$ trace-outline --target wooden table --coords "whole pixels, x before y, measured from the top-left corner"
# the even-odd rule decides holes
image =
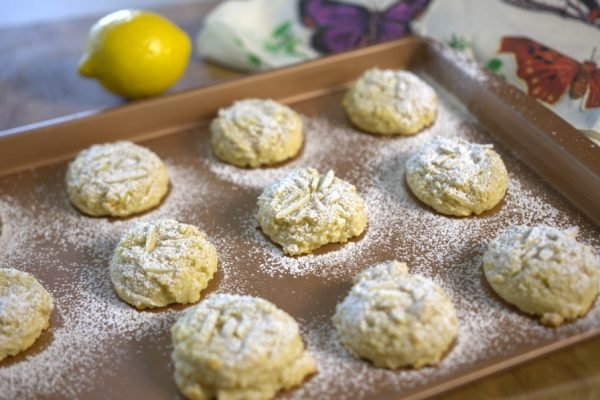
[[[76,66],[83,49],[89,27],[97,18],[88,18],[71,21],[7,29],[0,29],[0,130],[6,129],[84,111],[117,106],[124,103],[121,99],[106,92],[93,80],[83,79],[76,74]],[[536,399],[600,399],[600,339],[595,339],[477,382],[446,395],[438,396],[437,400]],[[184,77],[171,91],[179,91],[206,85],[240,75],[235,72],[213,65],[204,63],[195,56]],[[193,37],[202,25],[202,18],[215,4],[176,5],[158,11],[175,21]]]
[[[10,128],[80,112],[116,106],[125,103],[122,99],[104,90],[95,80],[82,78],[77,73],[77,65],[84,48],[89,28],[98,18],[97,17],[14,28],[0,29],[0,131]],[[174,92],[206,85],[222,80],[240,75],[240,73],[216,66],[203,63],[195,55],[184,76],[169,92]],[[186,5],[157,10],[162,14],[174,21],[194,38],[201,26],[203,17],[216,3],[201,3],[192,5]]]

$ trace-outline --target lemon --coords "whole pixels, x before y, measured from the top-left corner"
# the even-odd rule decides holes
[[[79,64],[79,73],[84,76],[95,78],[108,90],[121,96],[134,99],[155,95],[164,91],[176,82],[185,71],[190,56],[191,42],[187,34],[166,18],[154,13],[140,10],[122,10],[110,14],[102,18],[93,25],[89,34],[86,50]]]

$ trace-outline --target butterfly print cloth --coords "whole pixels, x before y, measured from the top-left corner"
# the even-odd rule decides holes
[[[490,70],[535,98],[591,137],[600,139],[600,56],[600,0],[314,0],[228,0],[223,2],[207,16],[203,29],[198,33],[197,50],[200,56],[237,69],[246,70],[264,70],[312,59],[324,54],[344,51],[414,33],[430,36],[474,58]]]
[[[302,24],[314,30],[310,40],[310,45],[320,53],[332,53],[350,50],[354,48],[399,38],[411,33],[410,23],[414,18],[422,13],[427,7],[429,0],[403,0],[394,2],[382,10],[372,10],[365,6],[357,4],[350,4],[339,1],[323,0],[299,0],[299,14]]]

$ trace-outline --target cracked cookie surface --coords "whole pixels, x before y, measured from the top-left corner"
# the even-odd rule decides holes
[[[212,152],[221,160],[237,166],[253,168],[275,164],[291,158],[298,154],[302,146],[303,140],[302,122],[300,116],[290,108],[271,100],[255,99],[245,99],[247,100],[236,101],[231,107],[220,109],[216,118],[210,123]]]
[[[266,188],[258,199],[258,212],[256,217],[264,233],[283,248],[284,253],[288,255],[306,254],[328,243],[346,243],[350,238],[360,235],[368,225],[364,202],[353,185],[336,177],[332,169],[323,175],[313,168],[295,170]]]
[[[598,294],[598,277],[600,269],[600,262],[595,256],[592,248],[576,240],[577,228],[563,230],[545,225],[530,227],[521,225],[510,227],[490,243],[483,259],[483,269],[487,280],[495,291],[505,300],[527,313],[539,316],[542,323],[549,326],[558,326],[564,322],[584,315],[590,308]]]
[[[196,302],[200,299],[201,291],[205,289],[217,269],[217,250],[207,239],[206,234],[194,226],[171,220],[159,220],[139,223],[123,234],[116,248],[109,267],[111,279],[116,292],[123,300],[139,309],[161,307],[175,303],[183,304]]]
[[[0,268],[0,360],[18,353],[29,348],[49,325],[50,316],[54,308],[52,296],[47,291],[38,281],[35,277],[28,273],[9,268]]]
[[[94,145],[80,153],[69,165],[66,177],[67,192],[72,203],[83,213],[93,216],[107,216],[124,217],[150,209],[158,205],[168,191],[169,185],[169,177],[166,167],[158,156],[148,149],[127,141]]]
[[[340,341],[354,356],[367,359],[378,367],[393,369],[403,367],[419,368],[437,363],[448,349],[457,336],[458,322],[455,309],[450,298],[440,287],[430,280],[422,276],[409,274],[406,264],[394,260],[368,268],[354,277],[354,285],[344,300],[338,304],[333,320]]]
[[[269,302],[257,297],[223,294],[214,294],[185,312],[171,329],[174,348],[172,356],[175,366],[175,378],[178,388],[187,398],[195,400],[221,399],[234,400],[264,400],[273,398],[277,392],[299,385],[309,375],[316,371],[316,361],[305,349],[297,324],[293,318]]]
[[[357,80],[345,96],[342,103],[352,124],[367,132],[384,135],[414,135],[434,122],[437,114],[437,95],[431,87],[416,75],[408,71],[396,70],[383,70],[375,68],[367,71]]]
[[[494,207],[503,199],[508,187],[508,173],[502,159],[493,149],[493,145],[482,145],[468,142],[461,139],[453,139],[438,137],[422,146],[409,156],[405,164],[406,168],[406,181],[413,194],[420,200],[440,213],[455,216],[468,216],[472,214],[479,214]]]

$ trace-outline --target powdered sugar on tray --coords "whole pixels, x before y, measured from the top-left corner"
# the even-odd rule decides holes
[[[53,271],[60,272],[64,278],[51,287],[46,286],[53,296],[56,307],[51,324],[51,343],[22,361],[0,365],[0,399],[33,398],[41,395],[65,398],[80,398],[94,382],[98,381],[98,375],[111,374],[111,370],[129,357],[128,348],[114,347],[115,338],[124,338],[133,343],[157,339],[166,333],[181,311],[172,308],[154,312],[140,312],[119,300],[113,290],[108,271],[108,263],[121,233],[140,220],[174,218],[183,221],[193,219],[194,209],[189,206],[199,199],[209,200],[214,195],[192,168],[166,161],[172,184],[171,192],[160,207],[142,215],[124,220],[85,217],[70,205],[65,191],[50,184],[40,184],[30,196],[33,201],[27,209],[9,196],[0,195],[0,219],[1,223],[0,244],[0,267],[9,266],[40,276]],[[222,276],[218,291],[233,292],[244,286],[228,287],[229,264],[224,256],[219,265]],[[60,263],[68,252],[85,254],[89,262]],[[53,174],[61,184],[65,168],[54,168]],[[114,353],[108,366],[105,354],[108,348]],[[219,248],[218,232],[213,242]],[[168,344],[159,344],[167,351]],[[37,202],[40,197],[49,201]]]
[[[374,388],[383,385],[392,390],[405,391],[437,380],[469,366],[478,360],[490,358],[516,351],[525,345],[569,336],[583,329],[600,329],[600,307],[596,306],[582,319],[554,330],[543,327],[532,319],[509,308],[495,297],[483,283],[480,261],[488,239],[512,224],[535,224],[544,223],[564,228],[581,223],[592,229],[581,217],[574,219],[556,207],[556,201],[548,201],[548,189],[481,129],[461,105],[443,95],[436,124],[415,136],[392,139],[376,138],[324,119],[305,119],[304,123],[308,141],[327,136],[318,142],[321,153],[340,152],[347,148],[367,147],[371,150],[363,157],[358,153],[349,158],[354,164],[341,176],[357,186],[365,201],[369,222],[367,231],[361,238],[324,253],[297,257],[288,257],[261,233],[252,214],[239,222],[245,239],[257,243],[254,251],[262,255],[260,269],[273,277],[288,274],[297,276],[316,275],[325,281],[347,279],[355,272],[375,262],[369,255],[384,252],[391,258],[409,262],[411,272],[428,276],[448,292],[457,306],[460,324],[457,342],[439,366],[417,370],[385,371],[351,357],[339,343],[329,319],[306,321],[305,331],[309,349],[316,355],[320,372],[304,385],[292,393],[291,398],[318,398],[335,391],[336,398],[370,398]],[[501,205],[479,217],[455,218],[439,215],[419,203],[410,193],[404,181],[405,159],[418,147],[439,136],[458,137],[477,143],[492,144],[508,163],[509,175],[509,189]],[[213,164],[210,169],[221,177],[249,187],[261,188],[277,177],[266,171],[252,171],[248,174],[230,169],[227,174]],[[307,152],[284,168],[311,166],[323,171],[332,166],[326,158],[319,157],[309,147]],[[580,240],[599,246],[599,238],[587,235]],[[366,261],[365,265],[355,266],[357,253]],[[510,326],[511,335],[507,335],[502,326]],[[444,92],[438,86],[438,95]]]
[[[205,146],[202,150],[202,161],[208,166],[209,170],[217,176],[222,179],[247,188],[263,189],[277,179],[288,174],[293,170],[302,166],[309,166],[327,163],[328,155],[323,149],[335,147],[335,139],[328,134],[317,129],[309,129],[312,120],[305,118],[303,119],[305,139],[304,146],[299,156],[279,167],[270,167],[251,169],[240,168],[223,162],[217,159],[213,154],[209,146]]]
[[[137,221],[165,218],[196,224],[206,233],[219,252],[218,276],[214,292],[261,295],[259,282],[276,282],[282,277],[295,277],[302,292],[302,280],[309,280],[325,292],[350,283],[352,275],[368,266],[391,259],[407,262],[410,272],[426,276],[442,287],[454,300],[460,322],[457,342],[438,366],[414,370],[386,371],[351,357],[338,342],[330,319],[335,304],[310,304],[311,298],[296,299],[307,310],[299,320],[309,351],[317,358],[319,373],[285,396],[293,398],[373,398],[378,390],[407,391],[468,370],[475,363],[590,330],[600,330],[600,307],[597,303],[585,317],[555,329],[544,328],[533,319],[511,309],[494,296],[484,282],[480,260],[489,240],[510,225],[543,223],[560,227],[579,226],[580,240],[598,249],[600,239],[594,227],[565,203],[484,132],[462,106],[434,85],[441,103],[435,124],[413,137],[383,138],[358,132],[343,122],[316,117],[304,117],[306,142],[300,156],[280,167],[250,170],[227,165],[213,158],[207,141],[203,142],[194,165],[164,156],[172,182],[171,191],[161,205],[148,213],[122,220],[87,217],[77,212],[69,203],[64,187],[65,164],[27,172],[0,181],[0,265],[34,273],[53,295],[56,307],[43,347],[26,352],[25,357],[0,363],[0,398],[33,398],[38,397],[83,398],[113,375],[129,371],[130,365],[148,367],[134,372],[149,381],[160,380],[158,387],[172,397],[176,395],[169,356],[171,345],[168,331],[184,307],[139,312],[118,299],[113,291],[108,272],[108,262],[121,233]],[[298,167],[313,167],[323,173],[334,168],[335,175],[355,185],[365,201],[368,220],[367,231],[358,238],[311,255],[289,258],[257,228],[253,201],[267,185]],[[459,137],[481,144],[493,144],[505,161],[510,175],[507,195],[498,207],[477,217],[455,218],[439,215],[422,205],[410,193],[404,181],[404,162],[410,153],[436,136]],[[128,384],[126,379],[120,388],[105,387],[105,397],[123,397]],[[18,191],[21,183],[33,189],[26,195]],[[198,149],[197,142],[185,142],[181,147]]]
[[[365,202],[369,222],[366,233],[358,240],[353,240],[326,253],[294,257],[288,257],[259,230],[253,214],[239,222],[242,233],[247,239],[257,243],[256,250],[264,255],[260,268],[269,275],[288,274],[298,275],[316,274],[325,279],[337,279],[348,274],[347,262],[351,262],[356,254],[368,254],[371,250],[384,248],[399,257],[406,257],[410,254],[420,254],[423,259],[414,261],[442,262],[455,253],[460,253],[461,248],[470,244],[469,240],[478,237],[483,227],[489,226],[492,221],[501,229],[509,214],[514,223],[532,224],[543,221],[561,226],[568,226],[570,222],[568,217],[560,213],[556,208],[544,201],[544,196],[532,191],[532,187],[541,191],[542,186],[533,175],[527,182],[522,182],[515,173],[511,173],[508,194],[501,209],[493,215],[460,219],[442,216],[425,208],[410,193],[404,182],[405,159],[417,148],[437,137],[460,137],[479,143],[493,143],[488,135],[476,125],[460,105],[446,98],[441,104],[438,117],[434,125],[415,136],[392,139],[374,137],[345,127],[337,126],[325,119],[304,119],[306,134],[314,141],[319,140],[319,146],[324,153],[334,152],[342,147],[340,143],[349,142],[344,148],[368,147],[372,149],[361,158],[357,155],[352,166],[341,177],[356,185]],[[326,159],[308,152],[284,168],[314,167],[324,172],[333,165]],[[255,187],[263,187],[273,177],[270,172],[252,170],[242,183]],[[390,241],[391,236],[400,234],[411,239],[411,248],[395,247]],[[246,175],[247,170],[231,169],[233,175]],[[511,169],[524,171],[524,167],[516,162]],[[390,226],[402,226],[402,233],[390,228]],[[224,179],[230,179],[230,173],[223,177],[219,168],[218,176]],[[325,136],[326,140],[316,139],[318,135]]]
[[[579,329],[571,324],[554,330],[545,328],[527,317],[507,309],[504,304],[498,303],[496,307],[487,300],[485,306],[492,308],[484,314],[478,309],[481,305],[467,304],[471,299],[453,298],[458,311],[459,328],[456,340],[439,364],[415,370],[410,369],[390,370],[375,368],[369,363],[354,357],[339,342],[334,326],[330,319],[316,319],[309,321],[301,321],[308,348],[317,361],[319,372],[302,386],[292,392],[288,399],[324,398],[323,393],[335,393],[335,399],[348,399],[373,398],[377,388],[390,391],[405,392],[452,375],[462,369],[471,370],[474,363],[483,358],[491,358],[509,354],[530,341],[532,334],[539,342],[573,335]],[[597,329],[600,318],[600,308],[596,307],[588,315],[578,322],[579,328],[586,327]],[[500,326],[507,323],[514,328],[509,336]]]

